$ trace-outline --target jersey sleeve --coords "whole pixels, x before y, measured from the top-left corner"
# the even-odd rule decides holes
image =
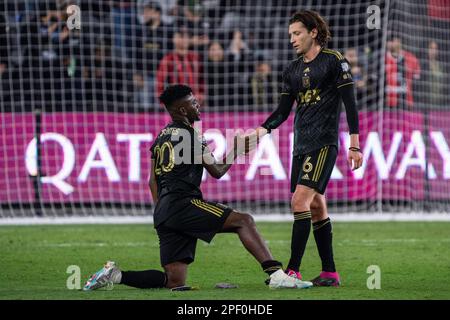
[[[347,85],[353,84],[353,80],[351,72],[351,68],[349,62],[339,53],[337,53],[333,58],[333,66],[335,78],[336,88],[340,88]]]
[[[295,100],[295,94],[293,93],[292,86],[289,75],[290,64],[283,73],[282,88],[278,105],[277,109],[271,114],[261,126],[261,127],[266,128],[270,133],[270,130],[275,129],[279,126],[288,118],[293,104]]]
[[[336,86],[342,98],[346,111],[347,121],[349,128],[350,134],[359,134],[359,128],[358,113],[356,105],[356,101],[354,93],[354,83],[353,81],[349,63],[340,53],[336,51],[333,57],[335,76],[335,80]]]
[[[290,75],[289,77],[291,65],[288,65],[284,71],[283,70],[282,79],[282,85],[280,94],[281,96],[285,95],[290,96],[295,96],[293,93],[292,85],[290,79]]]

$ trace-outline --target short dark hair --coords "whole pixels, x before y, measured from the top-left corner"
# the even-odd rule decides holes
[[[166,109],[169,110],[173,105],[173,103],[191,94],[192,94],[192,90],[189,86],[181,84],[174,84],[176,85],[171,85],[165,88],[165,89],[159,98],[161,102],[165,105]]]
[[[148,0],[143,3],[143,7],[146,8],[152,9],[161,13],[162,12],[162,8],[160,3],[156,1],[148,1]]]
[[[188,36],[192,36],[192,31],[187,25],[183,24],[176,24],[178,25],[174,26],[174,34],[179,33],[177,34],[183,35],[187,34]]]
[[[397,39],[401,41],[402,43],[403,41],[401,40],[403,40],[401,36],[398,32],[389,32],[387,35],[387,41],[394,41],[392,40]]]
[[[301,22],[306,28],[310,33],[313,29],[317,29],[318,33],[316,38],[321,47],[325,47],[331,38],[331,33],[330,33],[328,24],[320,14],[314,11],[310,10],[299,10],[293,14],[289,21],[289,25],[297,22]]]

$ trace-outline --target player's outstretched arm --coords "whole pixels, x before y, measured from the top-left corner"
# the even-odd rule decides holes
[[[293,104],[295,100],[291,95],[282,93],[277,109],[269,116],[259,129],[265,129],[269,134],[272,129],[275,129],[283,123],[289,116]]]
[[[203,155],[203,165],[210,175],[217,179],[219,179],[230,169],[236,158],[240,155],[246,154],[252,150],[256,147],[257,141],[256,136],[249,135],[245,136],[238,135],[234,137],[233,150],[228,153],[220,162],[217,161],[212,153],[206,145]]]

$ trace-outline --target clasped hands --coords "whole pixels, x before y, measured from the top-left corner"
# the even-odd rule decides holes
[[[262,137],[266,134],[267,134],[267,130],[264,128],[260,127],[258,128],[252,132],[244,135],[238,134],[234,137],[234,146],[235,154],[238,155],[245,155],[254,150]]]

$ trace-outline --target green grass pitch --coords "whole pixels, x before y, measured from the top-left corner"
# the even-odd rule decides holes
[[[305,290],[270,290],[264,283],[266,276],[261,270],[259,265],[242,246],[237,236],[233,234],[218,234],[210,245],[198,241],[196,260],[190,267],[187,284],[201,288],[196,291],[172,292],[166,289],[143,290],[116,285],[111,292],[103,289],[92,292],[69,290],[66,286],[68,265],[77,265],[81,269],[81,287],[89,275],[98,270],[107,259],[115,260],[123,270],[160,269],[157,235],[152,225],[80,225],[58,226],[0,226],[0,299],[213,299],[229,300],[244,299],[312,299],[450,299],[450,223],[438,222],[371,222],[367,223],[334,223],[334,238],[335,260],[344,284],[339,288],[313,288]],[[267,241],[275,257],[286,264],[289,257],[291,223],[258,223],[258,228]],[[316,276],[320,270],[320,262],[312,234],[302,264],[303,278],[310,279]],[[371,276],[366,269],[372,265],[378,265],[381,271],[381,289],[368,290],[366,280]],[[214,285],[220,282],[227,282],[239,285],[238,289],[215,289]]]

